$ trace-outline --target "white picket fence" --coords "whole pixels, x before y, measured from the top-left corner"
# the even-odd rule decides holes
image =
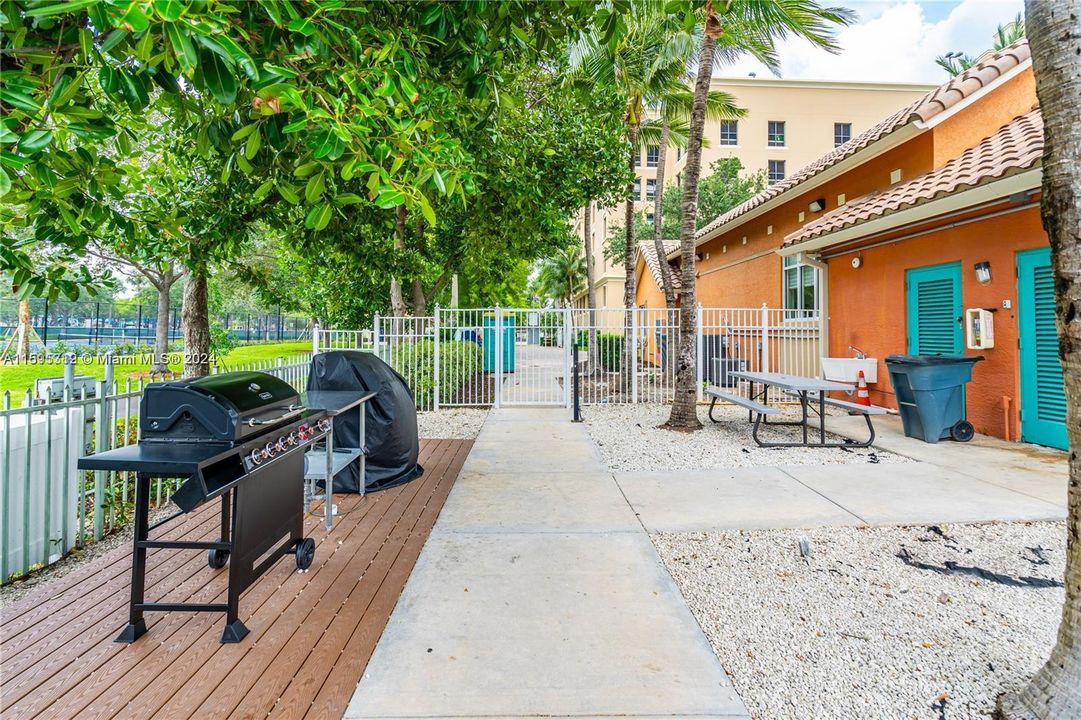
[[[573,400],[573,381],[577,341],[580,403],[669,403],[673,395],[681,310],[654,309],[488,308],[436,308],[434,316],[414,317],[375,316],[370,330],[313,329],[313,354],[333,350],[360,350],[373,352],[397,370],[413,389],[419,411],[451,406],[569,406]],[[773,371],[810,376],[819,376],[822,351],[819,319],[808,312],[763,308],[699,308],[694,318],[698,393],[711,384],[734,388],[737,383],[729,374],[737,370]]]

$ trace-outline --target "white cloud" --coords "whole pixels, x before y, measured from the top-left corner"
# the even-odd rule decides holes
[[[991,46],[996,26],[1007,22],[1023,9],[1022,0],[964,0],[953,7],[944,19],[934,22],[928,20],[921,5],[913,0],[903,0],[889,3],[877,2],[851,4],[861,17],[858,21],[837,34],[842,50],[837,56],[815,48],[804,41],[788,40],[779,46],[782,76],[791,79],[812,79],[941,83],[947,79],[943,70],[935,65],[934,58],[954,50],[976,55]],[[755,71],[760,77],[769,76],[769,71],[757,61],[746,57],[717,74],[736,78]]]

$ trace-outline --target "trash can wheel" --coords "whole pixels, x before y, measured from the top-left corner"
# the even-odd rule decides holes
[[[208,566],[213,569],[220,569],[226,566],[229,556],[229,552],[230,551],[218,548],[208,550]]]
[[[296,563],[298,570],[306,570],[312,565],[315,554],[315,542],[310,538],[302,538],[298,543],[295,551],[296,559]]]
[[[960,442],[969,442],[974,436],[974,427],[969,421],[961,420],[954,424],[950,430],[950,434],[953,440]]]

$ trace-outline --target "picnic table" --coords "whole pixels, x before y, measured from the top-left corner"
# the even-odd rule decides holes
[[[748,409],[749,421],[753,422],[752,437],[760,447],[867,447],[873,443],[875,436],[871,415],[885,415],[887,409],[872,405],[865,405],[828,397],[830,391],[854,392],[856,388],[850,384],[809,377],[770,372],[730,371],[728,376],[748,383],[747,398],[712,387],[705,392],[712,398],[709,413],[710,420],[717,421],[713,416],[713,410],[718,400],[724,400]],[[828,405],[861,414],[865,418],[870,437],[865,441],[827,442],[826,413],[824,408]],[[779,408],[769,404],[771,387],[799,400],[801,411],[800,420],[768,422],[767,417],[782,412]],[[771,442],[760,439],[758,435],[761,425],[796,426],[802,428],[802,442]],[[811,442],[809,421],[813,411],[819,418],[817,440]],[[756,386],[761,386],[761,390],[756,393]]]

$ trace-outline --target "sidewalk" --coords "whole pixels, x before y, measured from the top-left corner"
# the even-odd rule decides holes
[[[747,712],[654,549],[649,538],[582,426],[569,423],[565,410],[502,409],[489,416],[400,599],[344,717],[349,718],[573,717],[578,718],[744,718]]]

